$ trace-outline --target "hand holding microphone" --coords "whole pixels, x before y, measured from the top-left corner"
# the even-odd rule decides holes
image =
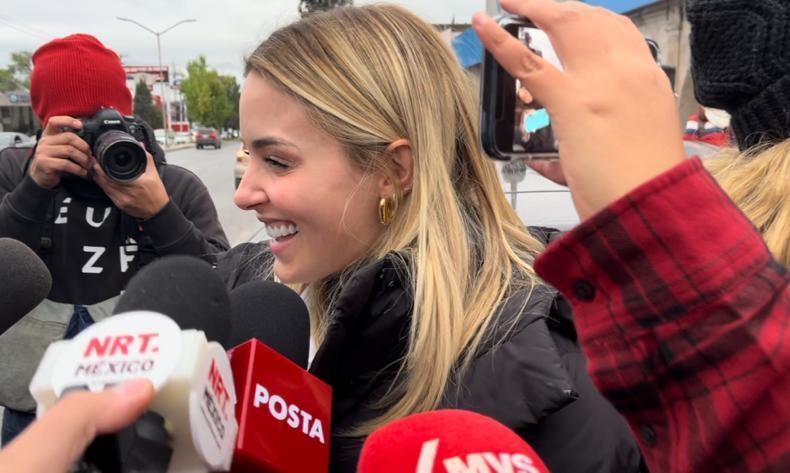
[[[225,340],[229,331],[230,302],[222,280],[208,264],[195,258],[176,256],[161,259],[147,266],[131,280],[116,309],[116,315],[90,327],[72,340],[50,344],[31,383],[31,392],[38,405],[39,415],[49,409],[59,397],[72,390],[100,390],[132,378],[144,377],[154,385],[156,395],[148,411],[131,426],[116,434],[98,438],[87,451],[83,459],[85,469],[97,468],[101,471],[166,471],[175,472],[226,471],[230,466],[237,427],[234,416],[235,396],[229,361],[223,347],[213,340]]]
[[[139,417],[153,399],[154,391],[151,383],[146,380],[139,379],[123,383],[113,388],[97,393],[83,391],[68,395],[56,404],[41,418],[36,421],[12,442],[0,451],[0,471],[16,471],[30,473],[66,472],[80,457],[95,435],[114,432],[126,426]]]
[[[229,297],[218,275],[205,263],[188,257],[168,257],[150,264],[131,280],[117,307],[115,316],[88,328],[74,339],[50,345],[30,386],[41,415],[70,390],[95,390],[141,376],[149,380],[157,392],[148,412],[119,433],[98,438],[88,449],[81,465],[103,471],[228,471],[233,458],[232,471],[328,471],[331,400],[331,388],[305,371],[309,345],[309,317],[301,297],[281,284],[257,281],[239,287]],[[232,347],[230,361],[221,345],[206,340],[219,340]],[[233,327],[230,331],[230,314],[233,313]]]

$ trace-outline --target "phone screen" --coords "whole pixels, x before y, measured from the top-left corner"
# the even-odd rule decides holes
[[[519,97],[518,92],[521,87],[520,81],[512,78],[487,51],[483,65],[481,125],[481,140],[485,151],[491,158],[503,160],[526,159],[552,159],[558,156],[557,145],[551,125],[551,118],[546,109],[536,100],[526,104]],[[504,17],[498,22],[504,29],[554,66],[562,69],[561,64],[546,34],[524,18]]]
[[[551,119],[546,109],[536,100],[526,104],[519,97],[518,92],[522,85],[517,78],[514,82],[514,110],[513,121],[514,125],[512,146],[512,150],[517,153],[538,154],[546,154],[550,156],[557,153],[557,144],[551,126]],[[561,64],[546,34],[537,28],[521,25],[515,25],[516,37],[534,52],[556,67],[562,69]]]

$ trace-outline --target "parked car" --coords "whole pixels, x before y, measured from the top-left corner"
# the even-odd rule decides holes
[[[174,144],[187,144],[192,142],[192,135],[188,132],[177,132],[174,136],[174,141],[173,139]]]
[[[547,227],[565,231],[569,230],[579,223],[579,218],[572,201],[570,192],[567,187],[559,185],[540,175],[531,169],[522,161],[505,162],[497,161],[495,165],[506,197],[524,224],[531,226]]]
[[[244,150],[242,145],[240,145],[235,154],[235,163],[234,172],[235,188],[238,188],[244,173],[246,170],[250,159],[248,154]]]
[[[238,130],[232,129],[226,129],[222,131],[221,136],[223,140],[229,140],[233,139],[238,138]]]
[[[195,141],[197,149],[201,149],[207,146],[211,146],[216,149],[220,149],[222,145],[222,141],[220,136],[216,129],[212,128],[197,128],[195,132]]]
[[[32,147],[35,143],[35,138],[26,135],[22,133],[16,132],[0,132],[0,149],[7,147]]]
[[[163,146],[166,144],[166,137],[165,130],[163,129],[155,129],[154,131],[154,135],[157,142],[159,144]]]

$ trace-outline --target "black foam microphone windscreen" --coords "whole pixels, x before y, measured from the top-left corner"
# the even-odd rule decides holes
[[[49,293],[52,283],[51,274],[42,260],[28,247],[22,242],[9,238],[0,238],[0,334],[3,333],[44,300]]]
[[[208,340],[225,344],[230,330],[231,305],[228,292],[219,274],[207,262],[191,256],[178,255],[160,258],[142,268],[129,282],[115,309],[114,314],[139,310],[145,310],[157,312],[172,318],[182,330],[192,329],[201,330],[205,333]]]
[[[309,314],[305,303],[297,293],[284,285],[269,281],[251,281],[232,290],[230,295],[232,308],[232,316],[231,331],[226,348],[231,348],[253,338],[258,340],[305,369],[308,363],[310,332]]]

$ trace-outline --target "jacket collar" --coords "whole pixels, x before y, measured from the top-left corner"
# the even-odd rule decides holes
[[[412,303],[405,263],[402,256],[396,253],[390,253],[382,259],[360,268],[343,285],[330,313],[332,320],[323,341],[311,365],[310,371],[331,385],[338,380],[360,375],[364,372],[382,369],[396,360],[392,359],[405,350],[407,339],[394,343],[391,337],[400,337],[404,327],[408,330]],[[373,337],[386,337],[378,345]]]

